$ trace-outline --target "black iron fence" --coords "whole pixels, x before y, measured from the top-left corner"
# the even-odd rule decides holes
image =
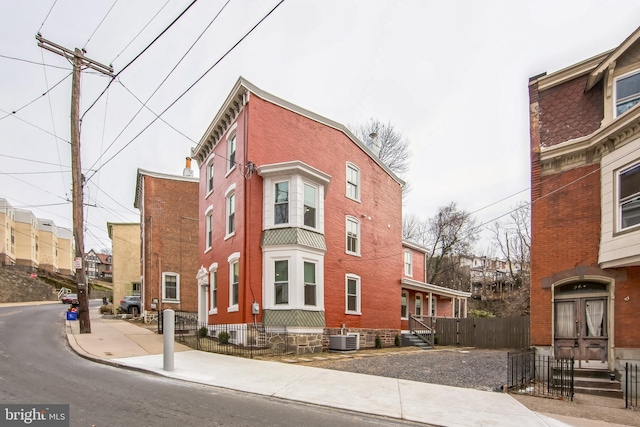
[[[209,325],[197,322],[197,313],[175,311],[175,340],[197,350],[229,355],[252,358],[256,356],[275,356],[292,354],[295,347],[292,343],[286,327],[266,327],[261,324],[225,324]],[[163,314],[161,311],[158,316],[158,333],[163,334]]]
[[[198,313],[179,311],[175,311],[175,333],[177,337],[182,336],[190,333],[196,330],[198,326],[197,323]],[[158,333],[163,335],[163,316],[164,312],[160,311],[158,314]]]
[[[224,324],[212,325],[200,324],[195,334],[187,337],[184,343],[198,350],[236,356],[252,358],[256,356],[279,356],[293,353],[294,347],[291,342],[286,326],[276,327],[266,327],[260,324]]]
[[[510,392],[573,400],[574,390],[574,359],[553,359],[548,356],[536,356],[533,349],[508,353],[508,388]]]
[[[624,393],[625,397],[625,408],[638,408],[638,364],[626,363],[625,366],[625,389]]]

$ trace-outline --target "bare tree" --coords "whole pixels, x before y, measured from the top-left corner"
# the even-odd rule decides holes
[[[100,249],[100,253],[103,254],[108,255],[112,255],[112,251],[111,248],[105,247],[104,247]]]
[[[413,216],[408,216],[403,219],[403,238],[410,240],[424,247],[429,251],[426,256],[427,281],[432,284],[436,284],[453,288],[459,288],[463,286],[460,269],[460,255],[471,253],[474,245],[478,238],[477,229],[474,219],[467,212],[458,209],[456,203],[453,202],[446,206],[440,207],[434,217],[422,221]]]
[[[522,202],[513,210],[507,219],[495,222],[490,229],[493,236],[493,242],[499,253],[507,262],[509,282],[513,285],[513,290],[508,296],[508,305],[505,309],[509,315],[525,315],[529,313],[530,270],[531,234],[530,203]]]
[[[400,176],[407,172],[409,168],[409,162],[411,155],[409,149],[409,140],[403,137],[401,133],[397,131],[391,123],[385,124],[376,119],[370,119],[367,123],[363,124],[352,130],[357,137],[367,145],[379,150],[378,157],[391,171]]]

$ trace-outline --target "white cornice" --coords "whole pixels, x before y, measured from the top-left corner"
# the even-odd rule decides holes
[[[597,162],[605,155],[623,146],[640,134],[640,103],[607,125],[586,136],[548,147],[542,147],[540,153],[541,175],[547,175]]]
[[[216,145],[225,134],[226,130],[231,126],[250,99],[250,95],[253,94],[266,101],[317,122],[342,132],[357,145],[397,182],[404,187],[405,182],[394,173],[363,143],[345,126],[339,123],[315,113],[269,93],[257,87],[242,77],[240,77],[233,88],[196,147],[192,149],[192,156],[200,165],[206,159]]]
[[[416,250],[416,251],[421,252],[426,254],[430,251],[428,249],[408,240],[402,240],[402,244],[404,248],[405,247]]]
[[[631,46],[637,41],[640,36],[640,27],[638,27],[630,36],[617,47],[614,49],[609,51],[606,57],[601,62],[597,68],[592,71],[587,82],[586,90],[591,89],[602,77],[609,66],[613,63]]]
[[[544,76],[537,79],[538,84],[538,88],[540,91],[548,89],[589,73],[599,65],[607,56],[612,51],[610,50],[560,70]]]

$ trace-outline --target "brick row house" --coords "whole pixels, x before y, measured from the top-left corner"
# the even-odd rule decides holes
[[[342,125],[263,91],[240,77],[192,154],[200,168],[199,201],[199,317],[210,325],[223,324],[245,325],[260,321],[265,326],[286,327],[300,353],[320,351],[330,334],[351,333],[359,336],[359,346],[373,346],[377,336],[384,345],[392,345],[402,326],[401,312],[403,257],[402,228],[402,181],[379,160],[374,143],[367,146]]]
[[[132,288],[132,292],[141,294],[142,311],[148,316],[165,309],[188,312],[197,312],[197,287],[196,274],[199,266],[198,251],[198,178],[194,178],[190,165],[191,160],[187,158],[187,164],[182,176],[159,173],[138,169],[134,207],[140,210],[140,240],[140,250],[136,262],[140,264],[140,286]],[[130,279],[131,274],[125,273],[122,277],[127,284]],[[124,256],[131,256],[128,250],[124,250]]]
[[[529,83],[530,112],[532,229],[531,266],[531,343],[539,353],[557,358],[574,357],[578,367],[620,371],[626,361],[640,361],[640,335],[635,325],[640,307],[640,28],[616,48],[553,73],[532,77]]]

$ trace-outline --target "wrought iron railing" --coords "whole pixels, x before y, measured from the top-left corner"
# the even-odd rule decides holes
[[[533,349],[508,353],[508,382],[507,386],[510,392],[573,400],[574,390],[574,359],[553,359],[548,356],[536,356]]]
[[[625,389],[624,393],[625,399],[625,408],[638,408],[638,364],[626,363],[625,366]]]
[[[213,325],[199,324],[195,335],[186,337],[185,343],[195,349],[208,352],[252,358],[259,356],[279,356],[293,353],[294,347],[290,344],[288,332],[286,326],[276,327],[266,327],[260,323],[255,324],[233,324]]]

